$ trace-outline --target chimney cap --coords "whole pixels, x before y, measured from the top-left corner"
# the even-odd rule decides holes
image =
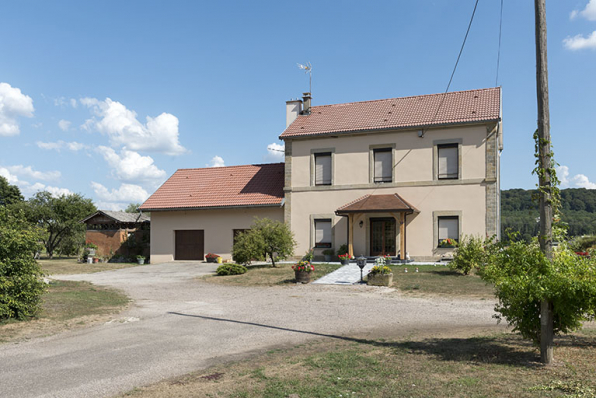
[[[303,97],[311,97],[311,93],[309,92],[305,92],[304,94],[303,92]]]

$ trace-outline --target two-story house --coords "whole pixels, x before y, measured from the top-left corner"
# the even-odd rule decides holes
[[[440,245],[447,238],[458,240],[463,235],[498,236],[500,228],[499,156],[502,144],[500,87],[449,93],[311,107],[310,95],[286,103],[286,128],[280,137],[285,143],[285,164],[241,166],[212,169],[178,170],[140,209],[152,212],[152,260],[164,261],[183,258],[176,254],[181,231],[192,230],[205,249],[229,257],[235,230],[249,228],[252,215],[283,220],[289,225],[297,241],[297,256],[314,247],[317,255],[327,248],[335,249],[346,243],[353,255],[409,254],[411,258],[421,260],[437,259],[453,250]],[[245,167],[251,170],[239,181],[236,174]],[[265,180],[269,182],[269,189],[262,189]]]

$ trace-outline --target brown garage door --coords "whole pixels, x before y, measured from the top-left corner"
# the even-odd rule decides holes
[[[175,260],[204,260],[204,230],[177,230],[175,233]]]

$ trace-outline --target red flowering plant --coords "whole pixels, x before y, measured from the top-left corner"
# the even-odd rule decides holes
[[[348,253],[344,253],[346,254],[342,254],[338,255],[339,259],[342,260],[349,259],[350,257]]]
[[[446,248],[453,247],[457,247],[458,245],[458,244],[457,240],[449,238],[445,239],[444,239],[439,243],[439,247]]]
[[[209,259],[215,259],[221,256],[218,255],[213,253],[208,253],[205,257]]]
[[[299,262],[293,265],[292,268],[295,271],[309,272],[313,272],[315,269],[313,265],[308,261],[299,261]]]

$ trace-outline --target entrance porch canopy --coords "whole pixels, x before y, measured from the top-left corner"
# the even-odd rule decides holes
[[[367,194],[339,208],[335,211],[335,215],[348,217],[349,222],[348,243],[348,249],[350,257],[353,256],[353,234],[354,216],[359,214],[372,213],[388,213],[392,215],[400,225],[400,248],[403,261],[406,251],[406,246],[405,231],[406,227],[405,218],[407,214],[418,213],[420,211],[410,204],[395,192],[394,194],[385,194],[377,195]]]

